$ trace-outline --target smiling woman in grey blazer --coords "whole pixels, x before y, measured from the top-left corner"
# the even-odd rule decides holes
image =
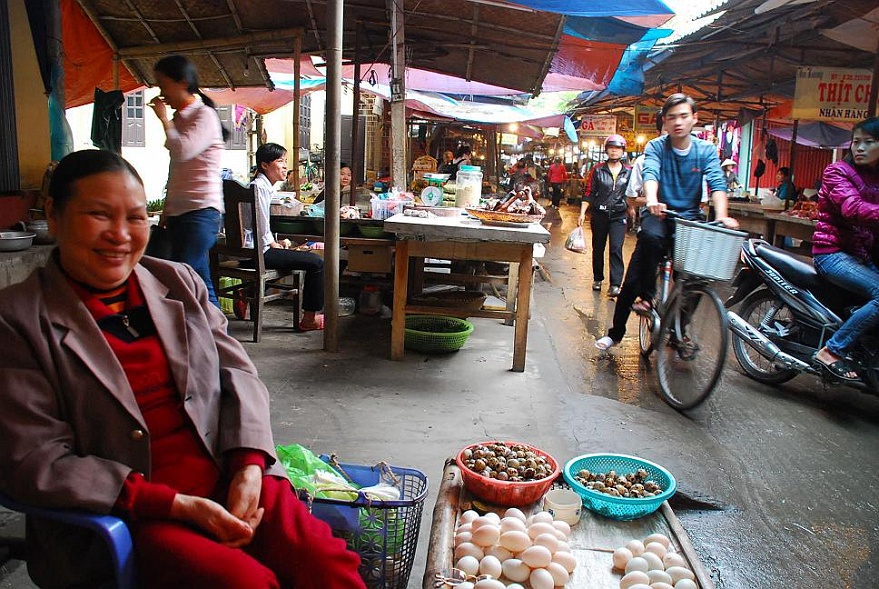
[[[242,346],[226,333],[226,318],[210,301],[203,281],[189,266],[142,256],[150,234],[143,183],[129,163],[112,152],[91,150],[72,153],[60,162],[53,175],[46,207],[50,228],[59,243],[47,265],[23,282],[0,292],[0,490],[20,502],[51,508],[77,509],[123,517],[132,532],[140,587],[258,587],[337,588],[364,587],[357,573],[359,559],[298,501],[277,460],[270,426],[269,395]],[[28,521],[29,541],[37,547],[28,563],[30,575],[42,586],[97,586],[104,574],[100,543],[80,532],[43,521]]]

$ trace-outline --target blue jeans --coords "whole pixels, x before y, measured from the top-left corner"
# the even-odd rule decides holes
[[[210,301],[219,308],[220,304],[216,295],[210,273],[209,262],[209,251],[215,245],[220,228],[222,216],[220,212],[213,208],[207,208],[167,218],[167,227],[171,243],[171,260],[188,264],[202,278],[206,285]]]
[[[879,269],[871,262],[864,262],[853,256],[844,252],[829,253],[814,256],[814,264],[819,273],[832,283],[846,290],[866,298],[870,300],[853,313],[826,343],[826,347],[837,356],[845,356],[852,348],[857,339],[879,325]]]

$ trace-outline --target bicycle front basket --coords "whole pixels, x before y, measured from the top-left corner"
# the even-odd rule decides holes
[[[707,224],[675,218],[675,227],[674,265],[676,270],[707,279],[722,280],[729,280],[733,278],[736,265],[740,257],[741,247],[748,233]]]

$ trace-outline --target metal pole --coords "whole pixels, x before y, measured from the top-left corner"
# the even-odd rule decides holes
[[[296,35],[294,39],[294,89],[293,112],[293,143],[292,147],[293,155],[292,169],[293,171],[294,189],[297,200],[300,192],[300,139],[301,87],[300,81],[301,75],[301,35]]]
[[[360,46],[361,40],[361,24],[358,22],[356,26],[355,35],[354,64],[353,99],[353,113],[351,147],[351,161],[352,181],[349,196],[349,205],[355,206],[356,202],[356,191],[358,183],[360,182],[363,169],[363,161],[362,154],[358,154],[358,148],[360,141],[359,118],[360,104],[360,88],[361,66]]]
[[[392,65],[391,96],[391,153],[392,185],[406,191],[407,185],[407,155],[406,142],[407,128],[405,116],[405,55],[404,32],[404,16],[402,0],[388,0],[391,17]]]
[[[793,124],[791,140],[790,157],[789,167],[790,173],[790,180],[793,184],[794,180],[795,159],[797,150],[797,142],[796,142],[798,134],[799,119],[794,119]],[[786,198],[784,204],[784,210],[789,209],[789,199]]]
[[[327,68],[326,93],[326,134],[324,150],[325,156],[325,240],[324,259],[325,263],[324,280],[325,300],[324,311],[325,315],[324,350],[334,352],[339,349],[338,332],[339,263],[340,195],[341,121],[341,75],[343,28],[343,0],[329,0],[327,7],[327,39],[328,45],[326,58]]]
[[[877,43],[877,47],[876,58],[874,63],[874,67],[871,84],[870,93],[867,111],[868,116],[875,116],[877,113],[877,96],[879,96],[879,43]]]

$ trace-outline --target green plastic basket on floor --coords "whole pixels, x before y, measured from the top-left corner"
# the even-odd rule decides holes
[[[405,347],[411,350],[429,353],[445,353],[459,350],[466,342],[475,327],[468,321],[450,316],[418,315],[408,315],[405,320]]]

